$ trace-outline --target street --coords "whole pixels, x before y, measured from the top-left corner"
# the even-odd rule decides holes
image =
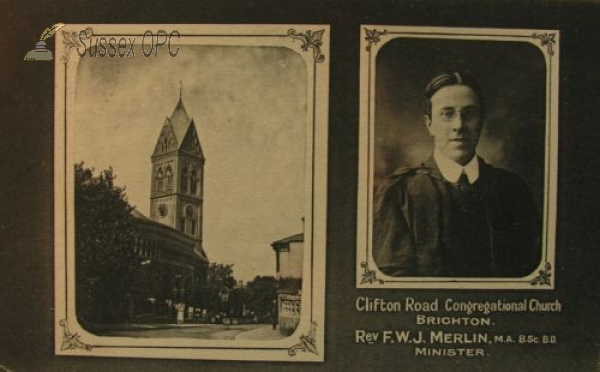
[[[125,325],[113,325],[102,327],[103,329],[94,331],[94,333],[103,336],[119,336],[145,338],[183,338],[210,339],[229,340],[240,339],[275,340],[284,338],[286,336],[281,335],[278,330],[273,330],[271,325],[267,324],[246,324],[234,325],[212,324],[129,324]]]

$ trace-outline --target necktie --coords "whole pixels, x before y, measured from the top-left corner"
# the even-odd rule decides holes
[[[470,184],[467,176],[465,172],[463,171],[456,184],[462,192],[465,192]]]
[[[460,208],[462,212],[466,217],[472,207],[472,187],[469,182],[468,178],[464,170],[456,183],[456,186],[458,190],[458,197]]]

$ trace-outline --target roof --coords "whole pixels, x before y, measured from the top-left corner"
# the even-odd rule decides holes
[[[304,240],[304,233],[300,233],[287,237],[280,240],[275,241],[270,245],[273,246],[277,246],[286,245],[292,242],[303,242]]]
[[[202,260],[206,262],[209,262],[208,258],[203,248],[198,246],[200,245],[198,244],[194,249],[194,253],[200,257],[201,257]]]
[[[181,96],[172,114],[168,120],[172,127],[178,144],[180,145],[183,141],[191,121],[190,117],[189,117],[185,108]]]
[[[150,221],[150,219],[136,209],[134,209],[131,211],[131,215],[135,218],[139,219],[146,220]]]
[[[190,154],[198,157],[204,159],[203,151],[198,136],[194,121],[188,114],[181,97],[180,97],[170,117],[165,118],[152,157],[159,156],[177,150],[182,150]]]
[[[182,232],[169,226],[153,220],[147,217],[136,209],[132,209],[131,214],[132,216],[137,219],[148,225],[156,226],[157,227],[170,232],[170,233],[175,234],[190,241],[196,241],[192,252],[202,260],[209,263],[208,257],[198,241]]]

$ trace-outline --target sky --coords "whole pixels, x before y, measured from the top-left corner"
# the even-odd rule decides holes
[[[179,99],[181,82],[181,94],[187,113],[194,120],[205,158],[203,247],[211,262],[233,264],[235,278],[246,282],[258,275],[275,275],[275,255],[270,245],[274,241],[302,232],[302,218],[305,212],[305,174],[307,106],[307,76],[306,63],[296,51],[281,47],[219,46],[182,45],[177,57],[172,57],[166,52],[147,58],[137,49],[134,58],[81,58],[77,69],[75,100],[69,131],[73,132],[72,159],[98,171],[112,166],[117,178],[115,184],[126,187],[127,200],[144,215],[149,216],[151,157],[165,118],[171,115]]]

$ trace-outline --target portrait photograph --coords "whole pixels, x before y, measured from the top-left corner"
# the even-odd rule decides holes
[[[382,26],[364,26],[361,53],[361,96],[357,254],[357,287],[474,288],[497,288],[548,289],[553,287],[555,203],[556,184],[558,31],[389,27]]]
[[[243,360],[321,361],[323,356],[326,175],[328,51],[328,27],[316,25],[238,26],[184,25],[69,25],[60,31],[56,70],[56,247],[56,351],[57,355]]]

